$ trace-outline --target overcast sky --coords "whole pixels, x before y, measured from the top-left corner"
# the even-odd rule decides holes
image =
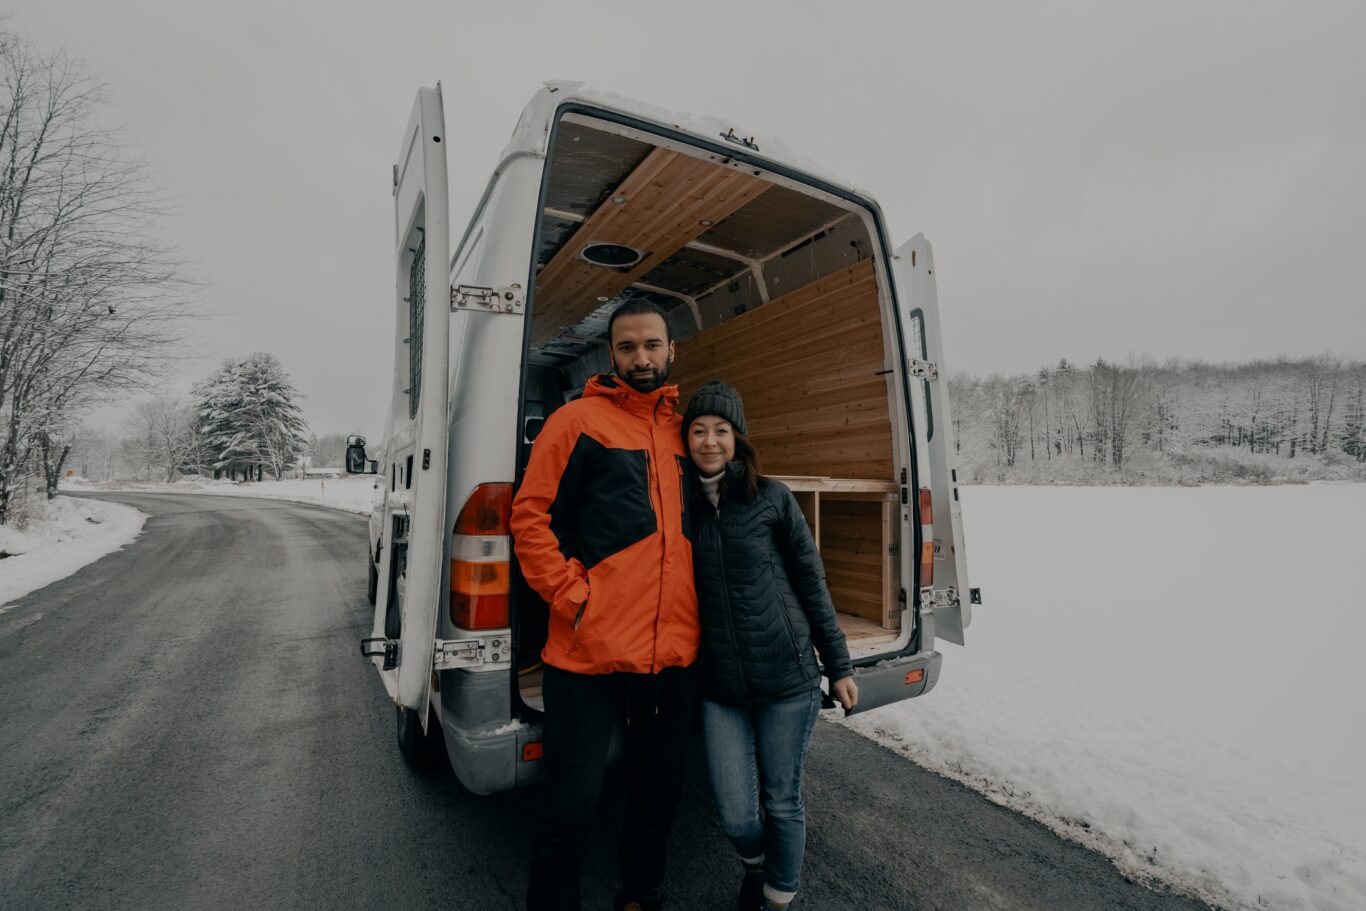
[[[391,168],[416,87],[443,82],[457,237],[525,103],[545,79],[575,79],[672,109],[726,118],[743,135],[772,136],[878,197],[896,242],[923,231],[935,246],[948,367],[982,373],[1031,371],[1045,363],[1145,355],[1227,361],[1324,352],[1366,357],[1366,305],[1358,272],[1366,251],[1366,3],[1074,3],[746,2],[408,3],[17,0],[6,25],[44,49],[64,48],[110,85],[109,120],[126,125],[180,213],[167,224],[206,287],[194,354],[168,391],[181,394],[225,357],[264,350],[278,355],[307,397],[306,412],[317,433],[382,429],[391,361],[392,225]]]

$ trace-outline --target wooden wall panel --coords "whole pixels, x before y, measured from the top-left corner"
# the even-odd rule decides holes
[[[880,502],[855,502],[823,499],[821,506],[822,538],[821,554],[832,599],[838,610],[881,623],[883,619],[883,569],[881,507]]]
[[[721,379],[736,387],[744,398],[750,435],[766,472],[782,475],[810,475],[877,480],[893,480],[891,427],[883,362],[880,310],[872,260],[863,260],[680,343],[671,378],[679,383],[684,401],[709,379]]]
[[[759,452],[764,471],[777,475],[805,475],[894,481],[890,415],[884,370],[880,312],[872,260],[865,260],[774,300],[680,344],[671,378],[679,383],[684,401],[709,379],[721,379],[736,387],[744,399],[751,439]],[[839,610],[880,624],[884,618],[884,567],[881,502],[855,502],[823,497],[820,504],[821,552],[833,601]]]

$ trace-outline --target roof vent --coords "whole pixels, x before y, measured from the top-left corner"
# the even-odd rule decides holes
[[[608,243],[592,242],[585,246],[580,253],[581,258],[588,262],[596,265],[614,268],[624,268],[632,266],[640,262],[644,254],[640,251],[623,245]]]

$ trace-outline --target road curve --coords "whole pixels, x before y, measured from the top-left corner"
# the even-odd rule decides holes
[[[444,769],[415,774],[402,763],[395,747],[392,709],[355,643],[368,629],[362,517],[287,502],[189,495],[107,494],[152,515],[137,542],[22,600],[0,617],[0,901],[5,909],[90,908],[300,908],[515,909],[521,907],[535,792],[473,797]],[[1048,909],[1198,909],[1206,906],[1127,882],[1107,861],[839,726],[820,724],[810,757],[807,793],[810,833],[801,904],[805,909]],[[670,910],[732,908],[736,871],[695,761],[673,843]],[[601,815],[584,826],[591,848],[584,907],[607,909],[615,881],[615,820],[621,809],[619,786]]]

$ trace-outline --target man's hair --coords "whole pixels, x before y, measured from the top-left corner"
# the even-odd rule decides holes
[[[650,314],[659,315],[664,322],[666,335],[665,342],[672,342],[672,332],[666,311],[656,303],[644,298],[634,298],[625,302],[615,309],[610,316],[607,331],[609,347],[613,340],[612,333],[615,322],[619,317]]]

